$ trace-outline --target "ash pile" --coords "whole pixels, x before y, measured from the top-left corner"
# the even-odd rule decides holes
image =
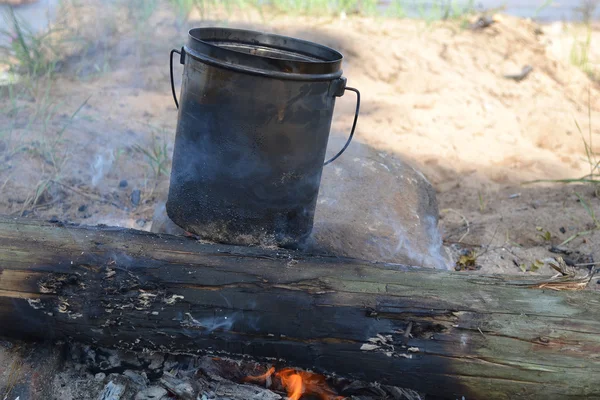
[[[320,375],[281,366],[276,363],[262,364],[247,360],[236,360],[214,356],[177,355],[145,352],[129,352],[73,343],[34,343],[0,340],[0,400],[34,400],[41,399],[80,400],[217,400],[275,400],[279,399],[302,400],[374,400],[378,399],[399,400],[416,400],[424,398],[411,390]]]

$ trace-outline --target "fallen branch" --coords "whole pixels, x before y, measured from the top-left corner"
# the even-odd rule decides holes
[[[251,358],[261,362],[282,364],[364,381],[409,388],[447,398],[530,399],[597,398],[600,365],[600,294],[593,291],[544,290],[549,285],[525,286],[519,277],[488,276],[420,269],[331,257],[317,257],[281,250],[205,244],[186,238],[116,228],[84,227],[0,217],[0,333],[7,335],[66,339],[132,350],[197,353]]]

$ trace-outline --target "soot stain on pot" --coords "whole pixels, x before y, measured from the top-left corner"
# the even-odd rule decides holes
[[[247,31],[242,54],[231,49],[239,31],[223,29],[199,29],[189,33],[195,37],[187,44],[194,49],[194,57],[186,56],[169,196],[166,207],[168,215],[176,224],[204,239],[225,243],[294,246],[303,243],[311,232],[334,104],[333,96],[329,92],[332,81],[341,75],[340,64],[330,62],[341,59],[341,54],[315,44],[313,49],[298,47],[294,39],[286,39],[286,47],[277,48],[266,44],[259,45],[269,50],[247,58],[252,49],[247,46],[254,38]],[[304,75],[288,80],[278,75],[304,70]],[[227,36],[228,45],[220,48],[214,46],[219,35]],[[207,48],[200,41],[204,33],[214,41],[212,47]],[[203,62],[204,51],[212,57],[211,63]],[[308,57],[315,60],[308,66],[304,66]],[[263,58],[262,54],[274,54],[273,58]],[[255,72],[261,69],[260,76]]]

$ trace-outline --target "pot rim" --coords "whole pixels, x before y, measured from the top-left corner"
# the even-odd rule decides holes
[[[343,56],[340,52],[326,46],[316,43],[286,36],[241,29],[208,27],[189,29],[187,45],[183,48],[191,57],[202,62],[242,72],[277,78],[300,80],[330,80],[338,78],[342,75],[341,67]]]

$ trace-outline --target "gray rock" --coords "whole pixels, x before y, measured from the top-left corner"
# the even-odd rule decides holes
[[[138,189],[136,189],[132,191],[130,198],[132,205],[137,206],[140,204],[141,196],[141,191]]]
[[[396,156],[380,151],[358,142],[353,142],[342,156],[332,163],[324,167],[310,248],[314,250],[323,250],[333,255],[443,269],[449,268],[450,261],[444,248],[438,228],[438,206],[435,191],[424,175]],[[331,137],[329,147],[332,151],[341,147],[344,141],[336,137]]]
[[[451,268],[450,258],[443,245],[438,226],[438,207],[435,191],[425,176],[397,156],[380,151],[359,142],[353,142],[342,156],[332,163],[324,167],[314,224],[313,233],[307,244],[307,251],[361,259],[443,269]],[[183,230],[172,222],[165,213],[164,200],[156,207],[151,231],[158,233],[182,234]],[[331,136],[329,147],[332,153],[343,146],[345,139]],[[166,192],[163,196],[166,201]]]
[[[162,369],[165,361],[165,357],[164,354],[156,353],[154,353],[150,355],[145,357],[147,361],[151,361],[148,367],[151,370]]]

